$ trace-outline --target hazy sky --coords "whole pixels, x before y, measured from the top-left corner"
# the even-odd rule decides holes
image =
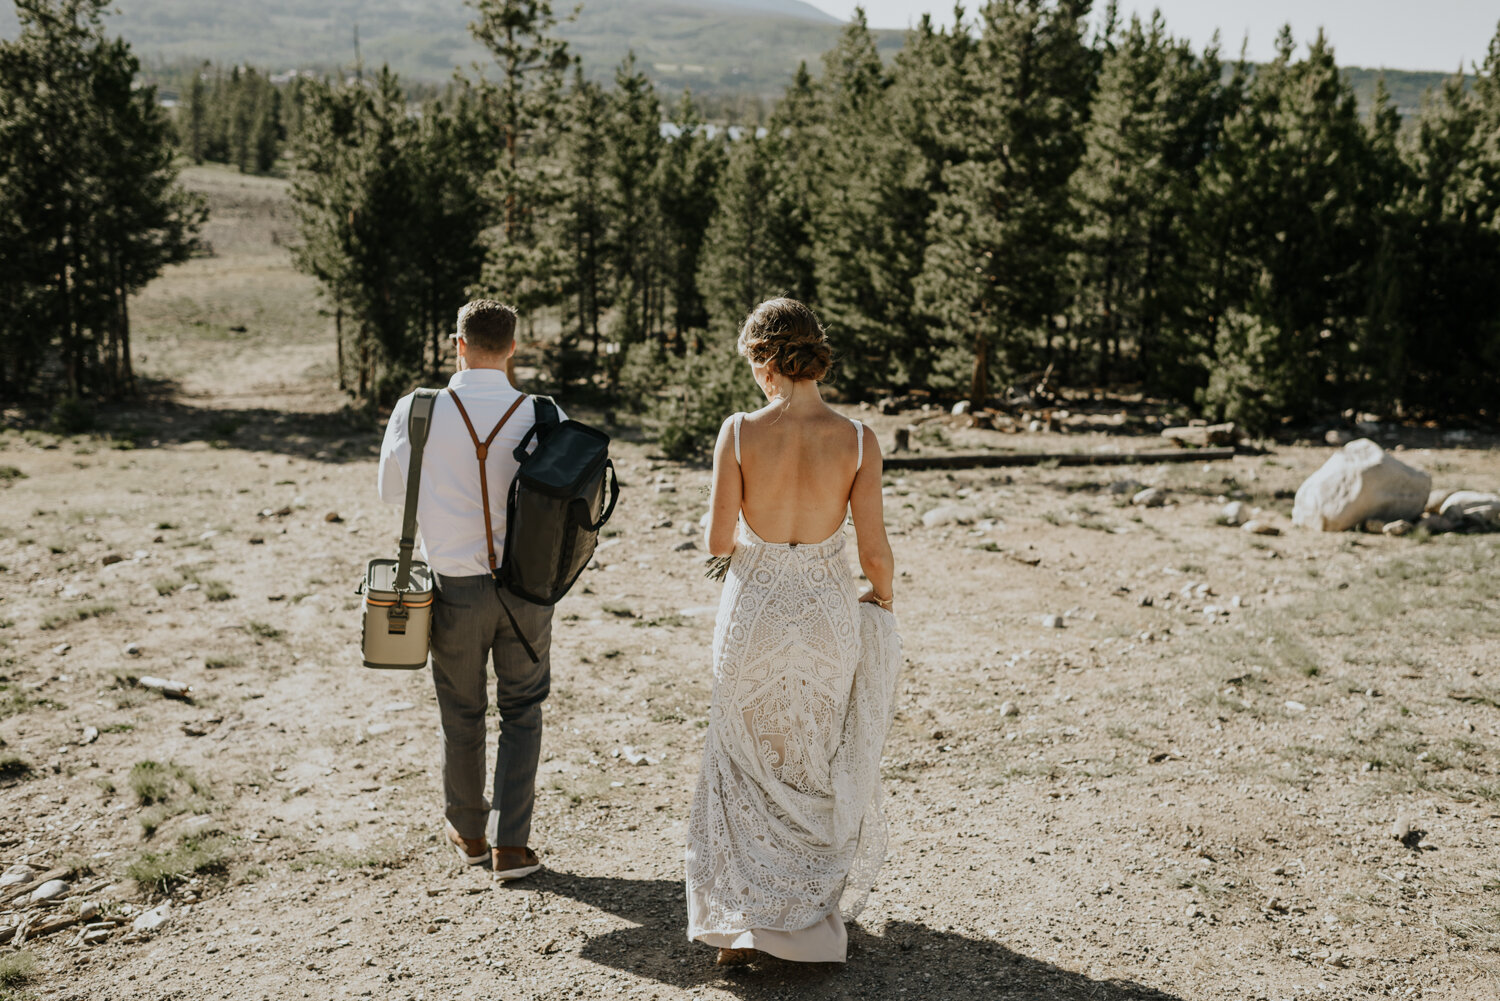
[[[1161,8],[1169,31],[1203,46],[1219,28],[1225,56],[1235,56],[1248,33],[1250,58],[1264,61],[1272,56],[1275,36],[1281,25],[1289,22],[1299,43],[1312,38],[1320,26],[1325,29],[1341,64],[1377,68],[1450,71],[1482,60],[1500,22],[1500,5],[1493,0],[1290,0],[1161,0],[1157,3],[1121,0],[1120,6],[1125,18],[1134,10],[1147,17],[1152,9]],[[949,0],[867,0],[863,3],[873,27],[905,27],[929,10],[942,23],[951,23],[953,3]],[[856,4],[851,0],[809,0],[813,5],[840,17],[848,17]],[[973,11],[979,0],[967,0],[965,8]],[[1096,9],[1103,9],[1105,0],[1095,0]]]

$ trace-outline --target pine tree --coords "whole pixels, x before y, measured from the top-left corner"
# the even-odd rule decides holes
[[[676,132],[667,142],[658,163],[659,177],[655,185],[661,229],[662,261],[670,306],[672,342],[679,355],[688,347],[689,333],[707,330],[708,310],[697,279],[707,231],[717,205],[717,188],[725,163],[724,144],[705,123],[691,93],[684,92],[672,117]]]
[[[204,214],[201,203],[177,187],[172,126],[157,104],[154,88],[135,86],[139,66],[127,43],[106,38],[101,19],[104,0],[17,0],[20,36],[0,43],[0,307],[0,383],[14,393],[34,388],[47,373],[42,362],[55,354],[68,395],[121,395],[134,391],[128,300],[167,264],[187,257]]]
[[[1356,402],[1362,318],[1369,303],[1369,270],[1379,238],[1379,223],[1371,216],[1370,139],[1359,117],[1353,93],[1340,75],[1330,46],[1320,34],[1303,60],[1293,62],[1294,45],[1289,29],[1282,29],[1276,61],[1257,70],[1241,110],[1226,122],[1221,149],[1206,165],[1200,196],[1205,229],[1222,234],[1227,249],[1214,297],[1225,305],[1220,315],[1237,319],[1214,333],[1210,382],[1199,397],[1212,414],[1262,428],[1284,418],[1302,419]]]
[[[660,222],[655,211],[658,205],[657,172],[663,145],[660,104],[649,78],[637,66],[632,52],[616,71],[614,89],[606,96],[605,143],[602,171],[607,181],[606,207],[612,226],[611,242],[617,341],[626,346],[646,340],[659,287],[657,263]]]
[[[1198,359],[1188,340],[1175,335],[1186,329],[1185,313],[1194,290],[1195,257],[1189,252],[1187,219],[1192,211],[1198,168],[1217,140],[1222,114],[1222,67],[1214,47],[1197,57],[1186,44],[1171,39],[1158,12],[1147,25],[1134,17],[1121,36],[1108,39],[1101,65],[1098,88],[1085,131],[1085,155],[1071,185],[1080,225],[1075,256],[1074,334],[1094,350],[1094,376],[1100,384],[1132,374],[1124,354],[1135,347],[1134,369],[1153,390],[1193,390],[1194,376],[1181,372],[1183,359]]]
[[[987,403],[993,362],[1014,372],[1034,362],[1037,339],[1050,347],[1053,321],[1062,303],[1061,285],[1073,222],[1067,184],[1082,154],[1081,124],[1091,87],[1091,56],[1082,39],[1088,0],[994,0],[980,10],[980,37],[963,79],[959,115],[952,127],[967,148],[967,160],[943,168],[944,191],[936,200],[919,288],[922,306],[941,322],[950,341],[934,377],[958,382],[960,366],[969,368],[969,396],[976,408]]]
[[[562,197],[553,176],[543,167],[558,141],[562,91],[569,60],[566,44],[552,34],[558,24],[550,0],[465,0],[477,15],[470,32],[493,55],[499,79],[476,84],[489,108],[499,144],[498,162],[486,182],[498,224],[491,236],[488,258],[481,284],[486,289],[517,304],[529,320],[535,310],[560,303],[565,251],[552,240],[539,240],[537,235],[555,230],[548,217]]]

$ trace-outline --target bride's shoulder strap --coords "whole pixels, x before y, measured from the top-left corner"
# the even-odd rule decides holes
[[[737,465],[741,463],[741,424],[745,413],[741,412],[733,415],[732,419],[733,423],[734,450]]]
[[[864,425],[856,419],[851,419],[857,434],[857,458],[856,473],[862,468],[864,447]]]

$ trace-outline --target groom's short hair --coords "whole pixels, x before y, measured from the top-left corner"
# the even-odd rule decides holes
[[[516,310],[495,300],[479,299],[469,302],[461,308],[458,315],[457,336],[466,341],[470,349],[486,354],[501,354],[509,350],[514,341],[517,318]]]

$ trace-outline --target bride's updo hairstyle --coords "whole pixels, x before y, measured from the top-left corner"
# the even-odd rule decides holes
[[[775,373],[795,381],[810,380],[817,382],[826,377],[832,365],[832,352],[825,333],[811,310],[801,302],[784,297],[765,301],[754,309],[742,326],[737,345],[740,354],[756,365],[768,365]]]

